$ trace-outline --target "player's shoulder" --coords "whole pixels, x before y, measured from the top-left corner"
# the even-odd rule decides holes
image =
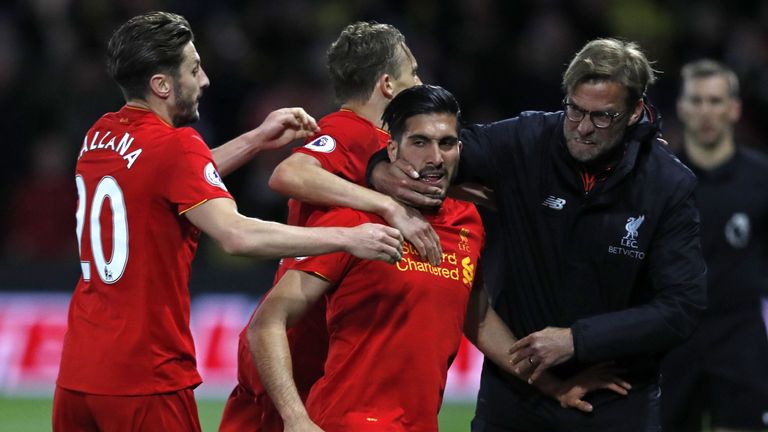
[[[438,223],[433,225],[442,239],[442,233],[451,233],[448,238],[457,235],[459,239],[459,245],[463,250],[468,251],[466,243],[470,241],[476,241],[482,246],[485,242],[486,234],[482,219],[474,203],[447,198],[443,204],[443,220]]]
[[[372,138],[376,137],[377,132],[377,128],[373,123],[349,110],[341,109],[322,118],[319,123],[320,131],[319,135],[328,135],[342,139],[349,139]]]
[[[309,151],[320,154],[324,153],[328,154],[340,151],[343,154],[350,154],[367,155],[379,149],[383,137],[388,137],[387,133],[376,128],[372,123],[349,110],[340,110],[324,117],[319,121],[320,132],[309,138],[306,143],[300,151],[305,152]]]
[[[657,138],[653,138],[647,147],[647,156],[640,163],[639,169],[644,171],[648,178],[659,184],[662,189],[674,184],[685,184],[693,188],[697,182],[696,176],[691,169],[687,166],[670,150],[668,146]]]
[[[450,198],[445,198],[443,205],[443,211],[445,212],[445,216],[452,224],[465,225],[471,225],[482,226],[482,219],[474,203]]]
[[[364,212],[349,208],[334,207],[329,209],[317,209],[308,216],[306,226],[311,227],[351,227],[366,223],[372,223],[387,224],[382,218],[375,214]]]
[[[162,138],[172,144],[171,146],[166,146],[175,151],[180,151],[186,153],[199,153],[208,154],[210,150],[207,144],[198,131],[191,127],[180,127],[162,131],[158,131],[158,138]]]
[[[751,148],[743,147],[737,147],[737,154],[739,157],[742,164],[749,168],[755,169],[763,171],[768,171],[768,155],[760,151]]]

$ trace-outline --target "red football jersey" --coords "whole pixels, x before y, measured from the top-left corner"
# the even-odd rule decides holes
[[[390,136],[387,132],[350,110],[342,109],[322,118],[319,122],[320,132],[307,140],[306,145],[293,150],[315,157],[324,169],[354,183],[365,186],[365,172],[369,158],[377,151],[386,146]],[[289,330],[288,337],[293,357],[293,373],[301,398],[305,399],[312,385],[322,376],[327,347],[327,332],[325,326],[325,305],[321,300],[299,323]],[[249,408],[261,424],[248,423],[253,430],[282,431],[280,417],[265,392],[250,354],[244,328],[240,335],[238,354],[238,380],[240,388],[261,401],[248,406],[229,402],[222,420],[222,430],[236,430],[242,427],[237,416],[247,414],[238,411]],[[304,227],[310,215],[325,213],[329,208],[304,203],[292,198],[289,202],[288,224]],[[275,284],[285,272],[285,266],[282,262],[275,276]]]
[[[438,214],[427,217],[440,237],[444,254],[441,266],[435,267],[422,260],[412,246],[406,243],[403,260],[393,265],[378,261],[361,260],[343,252],[298,260],[285,260],[290,268],[313,273],[330,282],[334,288],[326,294],[329,347],[323,376],[311,389],[306,405],[311,418],[324,430],[369,430],[438,431],[437,417],[442,400],[448,369],[459,348],[469,294],[478,270],[478,260],[484,241],[484,230],[478,213],[473,204],[447,199]],[[379,217],[347,209],[338,209],[309,221],[312,226],[351,226],[369,222],[383,223]]]
[[[188,288],[190,267],[201,233],[182,213],[213,198],[231,198],[218,174],[210,151],[198,133],[193,128],[173,128],[150,111],[125,105],[120,111],[104,115],[87,133],[76,164],[76,183],[78,191],[77,226],[82,272],[71,301],[58,382],[60,387],[95,394],[118,395],[136,395],[169,392],[199,384],[201,379],[196,369],[195,351],[189,325],[190,302]]]
[[[386,131],[376,127],[373,123],[349,110],[342,109],[323,118],[319,122],[320,132],[307,140],[305,145],[294,150],[311,156],[317,159],[324,169],[353,183],[367,187],[365,176],[368,161],[373,154],[386,146],[390,136]],[[307,204],[291,199],[288,204],[289,208],[288,223],[292,225],[304,226],[309,215],[316,210],[326,211],[326,208]]]

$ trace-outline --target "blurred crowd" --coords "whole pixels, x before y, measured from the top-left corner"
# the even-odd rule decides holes
[[[304,106],[316,119],[336,109],[325,67],[325,50],[346,24],[360,19],[391,23],[402,31],[419,62],[419,73],[424,82],[443,85],[459,97],[466,122],[484,122],[513,116],[525,109],[558,110],[561,104],[560,76],[573,53],[589,39],[608,35],[638,41],[663,75],[648,95],[664,116],[665,134],[672,147],[678,146],[682,136],[674,114],[681,64],[704,55],[730,64],[741,80],[744,114],[737,128],[737,143],[765,149],[768,139],[768,3],[760,0],[729,1],[643,0],[473,0],[423,1],[337,0],[319,2],[308,0],[218,0],[214,2],[186,0],[18,0],[0,5],[0,135],[4,139],[6,156],[0,159],[0,193],[5,204],[2,267],[41,262],[77,262],[74,215],[76,200],[73,173],[75,159],[87,128],[103,113],[119,109],[123,101],[117,86],[107,76],[104,63],[105,44],[114,28],[131,16],[150,10],[169,10],[184,15],[192,25],[204,67],[212,83],[201,104],[201,121],[195,125],[212,147],[258,125],[270,110],[285,106]],[[267,189],[267,178],[289,149],[262,154],[226,181],[246,215],[284,221],[286,200]],[[197,259],[218,266],[221,258],[210,250]],[[60,288],[71,289],[72,280]]]

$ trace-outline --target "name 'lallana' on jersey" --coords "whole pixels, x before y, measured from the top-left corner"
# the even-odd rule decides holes
[[[120,137],[112,134],[112,131],[107,131],[100,136],[103,131],[95,131],[90,139],[88,135],[85,136],[82,148],[78,157],[78,161],[86,152],[100,149],[111,150],[120,154],[123,159],[127,161],[127,168],[130,169],[142,152],[141,148],[128,152],[135,138],[126,132]]]

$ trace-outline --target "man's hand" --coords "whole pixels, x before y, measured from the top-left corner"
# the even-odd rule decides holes
[[[611,364],[607,363],[602,363],[589,368],[562,383],[558,391],[556,389],[556,398],[564,408],[574,408],[586,412],[592,412],[593,406],[582,399],[587,393],[595,390],[604,389],[612,391],[624,396],[626,396],[631,388],[630,384],[616,375],[623,371]]]
[[[521,375],[530,374],[528,382],[531,383],[536,380],[543,371],[550,367],[568,361],[574,354],[574,348],[572,332],[569,328],[548,327],[540,331],[532,333],[513,344],[509,351],[512,356],[512,363],[515,370]]]
[[[432,227],[425,219],[419,211],[411,207],[398,203],[394,203],[393,210],[384,217],[390,225],[400,230],[403,235],[416,249],[421,257],[425,257],[433,266],[439,265],[442,258],[442,251],[439,237]]]
[[[320,131],[315,119],[298,106],[293,108],[284,108],[271,112],[265,119],[262,124],[253,131],[254,135],[262,142],[262,149],[273,149],[282,147],[297,139],[304,139]]]
[[[355,256],[362,259],[382,260],[392,264],[402,259],[402,249],[403,237],[397,229],[379,224],[367,223],[351,228],[346,228],[345,236],[347,243],[346,251]]]
[[[375,189],[415,208],[430,207],[435,207],[441,205],[443,199],[440,188],[432,186],[418,180],[419,175],[412,165],[401,159],[391,163],[378,163],[373,169],[371,173],[371,181]]]

